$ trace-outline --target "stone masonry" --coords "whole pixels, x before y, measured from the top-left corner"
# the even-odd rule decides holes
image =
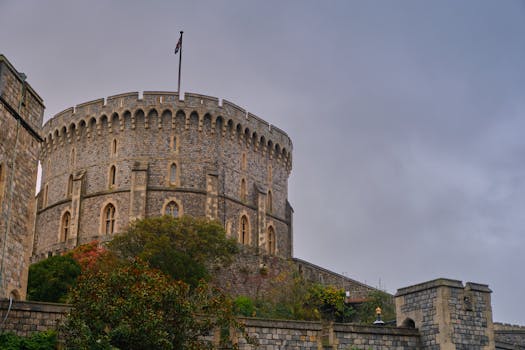
[[[288,258],[292,255],[292,210],[287,198],[288,180],[292,165],[292,142],[284,132],[228,101],[202,95],[186,93],[182,101],[177,93],[163,92],[144,92],[142,97],[137,93],[127,93],[85,103],[61,112],[46,123],[43,129],[44,140],[41,153],[42,171],[42,189],[38,196],[38,210],[33,261],[69,250],[80,244],[96,240],[105,241],[124,229],[135,219],[166,214],[206,217],[218,220],[225,226],[227,233],[244,245],[256,248],[258,252]]]
[[[422,348],[430,350],[490,350],[495,349],[494,329],[492,321],[492,313],[490,297],[491,290],[485,285],[469,282],[464,287],[461,281],[446,279],[437,279],[428,282],[400,289],[395,296],[397,321],[398,325],[418,328],[421,334]]]
[[[12,332],[22,336],[28,336],[35,332],[39,332],[52,329],[56,330],[60,324],[65,318],[67,313],[71,307],[68,305],[37,302],[16,301],[11,304],[9,300],[0,300],[0,314],[1,318],[7,320],[0,331]]]
[[[41,139],[40,134],[44,108],[42,100],[26,81],[25,75],[17,71],[4,55],[0,55],[0,298],[6,298],[10,296],[15,299],[24,299],[26,294],[27,274],[31,249],[35,218],[35,189],[37,174],[38,151]]]

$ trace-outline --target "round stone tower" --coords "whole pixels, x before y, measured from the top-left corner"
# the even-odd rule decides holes
[[[176,92],[144,92],[142,96],[134,92],[88,102],[61,112],[44,124],[41,156],[42,172],[41,189],[38,200],[33,261],[69,250],[80,244],[95,240],[104,241],[126,228],[134,219],[163,215],[188,215],[215,219],[223,223],[229,236],[236,238],[241,244],[257,248],[259,252],[287,258],[292,256],[292,210],[287,199],[287,182],[291,169],[292,142],[286,133],[228,101],[202,95],[186,93],[182,101]]]

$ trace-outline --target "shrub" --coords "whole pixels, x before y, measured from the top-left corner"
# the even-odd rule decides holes
[[[28,285],[28,300],[49,302],[65,302],[67,297],[68,290],[75,284],[77,278],[80,274],[81,270],[80,265],[69,255],[63,256],[53,256],[34,264],[30,266],[29,270]]]
[[[35,333],[28,337],[19,336],[13,333],[0,333],[0,350],[55,350],[57,346],[57,342],[56,331],[48,331]]]

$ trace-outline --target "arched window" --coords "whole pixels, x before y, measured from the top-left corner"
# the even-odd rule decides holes
[[[175,151],[177,150],[177,137],[175,136],[173,136],[172,141],[172,150]]]
[[[116,168],[113,164],[110,168],[109,175],[109,187],[113,187],[116,183]]]
[[[62,242],[66,242],[69,237],[70,233],[71,216],[68,210],[67,212],[65,212],[62,218],[61,224],[60,241]]]
[[[246,202],[247,197],[247,193],[246,182],[244,178],[241,181],[240,193],[240,197],[241,201]]]
[[[170,185],[174,185],[176,184],[177,176],[177,165],[174,163],[173,162],[170,166],[169,175],[169,179]]]
[[[267,239],[267,249],[268,253],[272,255],[275,254],[276,249],[276,245],[275,232],[272,226],[270,226],[269,228],[268,226]]]
[[[167,215],[175,218],[179,216],[179,208],[178,204],[174,201],[172,201],[168,203],[165,208],[165,212],[164,215]]]
[[[268,213],[272,213],[273,211],[273,203],[272,192],[273,191],[269,190],[267,196],[267,209]]]
[[[105,208],[103,214],[103,233],[106,234],[112,234],[114,233],[115,225],[115,209],[114,205],[110,203]]]
[[[73,175],[70,175],[68,179],[67,188],[67,192],[66,196],[69,197],[73,196],[72,195],[73,189]]]
[[[244,245],[248,245],[249,243],[249,226],[248,219],[244,214],[241,218],[240,224],[239,241],[240,243]]]

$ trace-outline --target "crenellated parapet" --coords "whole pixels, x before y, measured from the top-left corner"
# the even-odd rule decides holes
[[[106,129],[108,133],[112,133],[116,129],[123,131],[127,124],[132,130],[136,128],[137,118],[144,118],[144,128],[153,130],[166,128],[174,130],[181,121],[186,129],[190,127],[191,118],[196,118],[198,131],[202,132],[207,124],[211,134],[219,133],[221,136],[235,139],[256,151],[265,154],[285,164],[289,173],[292,167],[292,152],[293,146],[290,138],[285,132],[242,108],[229,101],[194,93],[186,93],[181,101],[177,92],[144,92],[141,97],[138,92],[125,93],[91,101],[69,108],[57,114],[44,124],[42,149],[43,155],[62,144],[71,142],[73,138],[79,139],[81,135],[91,136],[102,132],[102,128]],[[177,116],[183,116],[178,121]]]

